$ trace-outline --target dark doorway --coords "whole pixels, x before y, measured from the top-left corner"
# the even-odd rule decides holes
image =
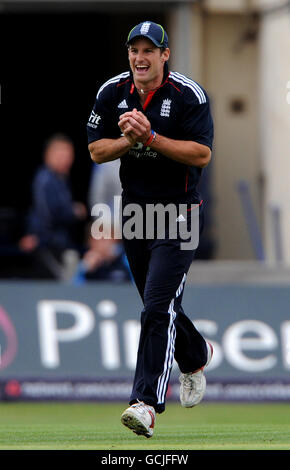
[[[97,91],[101,84],[109,78],[122,72],[128,70],[127,53],[125,46],[127,34],[135,24],[148,19],[161,23],[165,18],[157,13],[150,15],[141,11],[121,11],[120,6],[118,11],[113,10],[95,11],[51,12],[0,13],[0,157],[0,173],[1,177],[0,192],[0,271],[7,275],[7,266],[13,275],[13,255],[17,248],[18,242],[25,229],[25,218],[30,206],[31,198],[31,183],[36,170],[42,162],[43,143],[54,133],[64,133],[72,139],[75,145],[76,157],[71,176],[71,185],[74,199],[86,203],[93,164],[87,149],[86,123],[92,109]]]
[[[0,116],[1,148],[1,191],[0,206],[24,209],[30,204],[30,184],[36,167],[41,163],[43,142],[53,133],[60,132],[67,134],[74,141],[76,148],[76,160],[72,174],[72,185],[75,197],[85,201],[91,168],[91,163],[87,149],[86,124],[98,88],[104,81],[117,74],[128,69],[127,56],[125,45],[127,33],[137,22],[147,19],[148,14],[118,14],[96,12],[92,13],[75,12],[71,14],[63,13],[50,13],[0,14],[1,63],[0,72],[1,95]],[[154,14],[151,20],[161,22],[163,18]]]

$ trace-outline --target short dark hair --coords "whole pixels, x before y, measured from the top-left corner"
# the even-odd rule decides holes
[[[43,153],[45,153],[48,148],[54,143],[57,142],[61,142],[69,144],[72,146],[74,146],[73,141],[66,135],[62,133],[55,133],[47,139],[44,143],[43,149]]]
[[[166,50],[166,47],[162,46],[163,47],[158,47],[154,45],[156,44],[152,43],[153,47],[160,50],[161,54]],[[128,51],[129,49],[132,45],[132,43],[128,43],[127,46]]]

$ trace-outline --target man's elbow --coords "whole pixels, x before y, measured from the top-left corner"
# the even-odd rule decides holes
[[[99,147],[93,144],[95,143],[90,143],[92,144],[89,144],[88,148],[90,155],[91,158],[93,162],[99,164],[104,163],[103,155],[102,154],[101,149],[97,148]]]
[[[200,167],[203,168],[207,167],[211,160],[211,153],[210,148],[209,150],[205,156],[203,156],[201,162]]]
[[[199,158],[198,156],[198,161],[194,163],[194,166],[198,166],[199,168],[203,168],[207,167],[210,162],[211,158],[211,151],[209,147],[204,146],[204,147],[200,153]]]
[[[104,160],[103,160],[101,155],[94,153],[96,152],[90,151],[90,156],[93,162],[97,164],[101,164],[104,163]]]

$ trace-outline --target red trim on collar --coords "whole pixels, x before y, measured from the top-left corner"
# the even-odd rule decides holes
[[[175,84],[168,80],[166,80],[166,82],[173,86],[178,92],[182,92],[181,91],[176,85],[175,87]]]
[[[130,80],[130,78],[127,79],[127,80],[121,83],[118,83],[117,86],[118,87],[123,85],[129,82]]]
[[[150,92],[149,92],[146,99],[145,103],[143,105],[143,110],[145,111],[152,99],[157,90],[155,90]]]
[[[143,110],[147,110],[146,109],[151,101],[155,93],[167,83],[168,83],[169,74],[168,74],[164,82],[157,88],[153,91],[149,92],[145,102],[143,106]]]
[[[161,85],[153,91],[149,92],[145,102],[143,106],[143,110],[146,110],[153,97],[157,90],[158,90],[162,87],[167,83],[171,84],[175,88],[180,92],[180,91],[173,83],[168,80],[170,75],[170,73],[168,73],[167,77]],[[135,85],[133,81],[132,82],[130,90],[130,94],[133,94],[135,89]],[[125,83],[129,81],[129,79],[125,82],[123,83]]]

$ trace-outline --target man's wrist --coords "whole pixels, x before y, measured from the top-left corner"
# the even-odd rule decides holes
[[[151,131],[150,135],[149,137],[145,143],[143,144],[146,146],[150,146],[150,144],[152,144],[156,138],[156,132],[152,130]]]
[[[135,145],[137,143],[132,139],[131,139],[129,135],[124,135],[124,133],[121,137],[124,141],[126,145],[127,148],[128,146],[128,150],[129,149]]]

